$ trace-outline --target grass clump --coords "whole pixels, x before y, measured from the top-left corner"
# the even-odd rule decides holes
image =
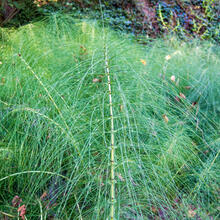
[[[0,159],[2,165],[0,169],[0,211],[16,216],[16,210],[10,203],[15,195],[19,195],[26,207],[26,218],[31,219],[47,219],[51,217],[59,219],[109,219],[111,200],[110,194],[111,178],[110,142],[112,133],[109,107],[112,106],[114,123],[115,161],[114,165],[115,187],[114,219],[154,219],[158,217],[162,219],[190,218],[192,217],[206,219],[217,216],[218,195],[219,137],[219,114],[220,110],[219,95],[220,82],[219,71],[219,48],[208,42],[200,43],[195,41],[190,43],[180,42],[174,38],[154,41],[146,46],[139,45],[127,35],[121,36],[109,29],[100,27],[96,22],[75,20],[68,16],[55,14],[42,21],[21,27],[17,30],[9,30],[1,29],[0,102],[0,113],[1,117],[0,128]],[[112,104],[109,104],[109,94],[104,52],[105,46],[108,50],[108,64],[111,87]],[[44,198],[40,197],[45,191]],[[102,40],[105,32],[106,38]]]

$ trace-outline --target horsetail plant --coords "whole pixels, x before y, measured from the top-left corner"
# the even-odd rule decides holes
[[[37,80],[41,86],[42,86],[45,91],[47,95],[51,101],[55,108],[58,112],[61,118],[62,119],[65,126],[65,129],[61,129],[64,130],[66,129],[68,131],[67,133],[73,143],[74,147],[76,150],[79,156],[81,156],[80,153],[79,149],[78,148],[74,142],[74,139],[70,131],[70,129],[66,122],[66,121],[60,109],[54,100],[52,96],[45,85],[44,84],[41,79],[37,75],[32,68],[27,62],[21,55],[22,54],[18,54],[18,55],[23,63],[24,63],[27,68],[33,75]]]
[[[114,208],[115,199],[115,149],[114,126],[113,106],[112,97],[111,81],[108,57],[108,50],[106,46],[104,48],[105,70],[105,74],[107,75],[108,83],[109,102],[110,119],[111,127],[111,145],[110,149],[111,151],[110,155],[111,173],[111,194],[110,192],[111,198],[111,206],[110,215],[110,219],[112,220],[116,219],[114,218],[115,206]]]
[[[219,146],[220,104],[219,99],[220,89],[219,64],[220,66],[219,48],[208,42],[182,42],[175,38],[159,39],[140,46],[132,36],[114,31],[97,21],[85,20],[77,20],[66,14],[53,13],[44,20],[12,30],[4,30],[5,36],[0,39],[0,131],[0,203],[0,219],[17,215],[17,210],[11,204],[14,196],[19,196],[27,208],[25,218],[30,219],[103,219],[114,220],[123,219],[179,219],[198,218],[203,219],[218,218],[218,188]]]

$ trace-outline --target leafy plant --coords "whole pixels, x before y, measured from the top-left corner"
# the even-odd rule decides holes
[[[18,208],[23,207],[23,217],[30,219],[44,218],[73,219],[109,219],[111,206],[114,219],[152,219],[156,218],[167,219],[200,217],[206,219],[218,216],[217,210],[218,202],[217,193],[218,189],[219,143],[219,117],[220,105],[218,96],[219,92],[219,47],[209,42],[200,42],[194,41],[186,43],[171,37],[150,42],[146,46],[140,45],[129,35],[118,33],[91,20],[78,20],[68,15],[55,13],[41,21],[23,26],[16,30],[1,29],[0,82],[0,160],[3,164],[0,168],[0,214],[4,216],[18,216]],[[15,209],[13,199],[16,195],[22,200]],[[114,161],[110,156],[114,150]],[[114,184],[114,189],[111,195],[111,188]],[[113,193],[115,197],[112,202]],[[112,124],[114,119],[114,129]]]

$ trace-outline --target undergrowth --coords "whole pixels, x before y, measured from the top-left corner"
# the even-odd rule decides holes
[[[0,162],[0,215],[15,217],[19,214],[16,205],[11,203],[15,195],[19,196],[26,207],[26,219],[109,219],[111,202],[111,136],[113,131],[115,144],[114,171],[115,180],[114,219],[209,219],[218,217],[219,171],[219,122],[220,104],[219,100],[220,80],[219,66],[220,67],[219,47],[208,42],[180,42],[173,37],[154,41],[145,46],[139,45],[128,35],[120,35],[107,28],[101,28],[95,21],[75,20],[65,15],[54,14],[42,21],[21,27],[17,30],[1,29],[0,80]],[[107,60],[111,82],[112,110],[114,114],[110,114],[108,82],[105,62],[104,47],[108,52]],[[114,120],[114,132],[111,126],[112,115]],[[103,41],[103,33],[107,37]]]

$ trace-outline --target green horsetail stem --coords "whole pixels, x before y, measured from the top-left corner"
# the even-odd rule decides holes
[[[111,122],[111,148],[110,146],[111,154],[110,158],[111,164],[111,194],[110,192],[111,198],[111,204],[110,215],[110,219],[112,220],[116,219],[114,217],[115,207],[114,209],[115,197],[115,161],[114,156],[115,158],[114,133],[114,126],[113,107],[112,98],[111,91],[112,93],[111,86],[111,82],[109,66],[108,59],[108,52],[106,46],[105,49],[105,73],[107,74],[108,82],[109,101],[110,118]]]

